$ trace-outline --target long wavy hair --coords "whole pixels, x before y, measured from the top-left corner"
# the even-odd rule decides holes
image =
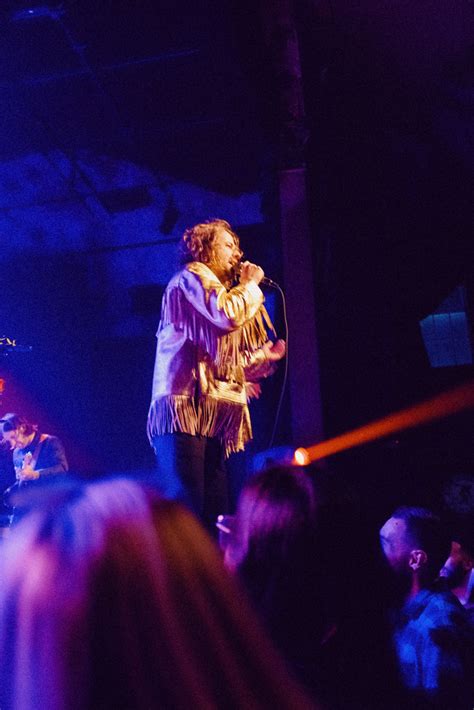
[[[180,244],[181,260],[183,264],[193,261],[197,261],[208,264],[212,266],[213,260],[213,243],[217,235],[223,230],[227,231],[233,237],[235,245],[240,252],[239,258],[243,257],[243,253],[240,249],[240,241],[238,236],[232,229],[230,225],[227,221],[220,219],[212,219],[196,225],[190,228],[185,230]]]
[[[331,529],[329,507],[309,472],[299,467],[274,467],[251,478],[244,488],[239,500],[229,548],[226,552],[227,565],[237,573],[250,595],[255,607],[275,642],[290,663],[305,680],[312,674],[320,646],[336,616],[333,588],[335,584],[334,556],[334,536],[338,533]]]
[[[96,710],[143,710],[151,708],[274,707],[291,709],[313,707],[289,677],[235,583],[226,573],[217,550],[193,516],[178,504],[157,498],[134,481],[118,480],[93,483],[66,493],[65,500],[52,499],[21,521],[2,547],[2,584],[0,590],[0,706],[8,710]]]

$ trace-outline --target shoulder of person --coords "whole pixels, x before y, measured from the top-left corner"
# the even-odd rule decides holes
[[[40,442],[46,444],[50,446],[62,446],[62,443],[60,439],[56,436],[48,434],[41,434]]]
[[[427,626],[438,627],[445,627],[456,626],[459,624],[463,625],[466,618],[466,612],[459,601],[451,591],[433,591],[429,597],[421,616],[424,622]]]
[[[215,281],[217,278],[212,270],[208,264],[201,262],[197,261],[193,261],[186,264],[183,271],[187,272],[192,273],[200,277],[204,277],[213,278]]]
[[[197,277],[205,290],[217,290],[223,288],[223,285],[207,264],[195,261],[187,264],[181,273],[184,278],[187,274],[191,274],[196,277]]]

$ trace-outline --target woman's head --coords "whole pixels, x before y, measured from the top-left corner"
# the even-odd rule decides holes
[[[2,664],[0,674],[4,687],[3,707],[31,710],[38,707],[63,708],[139,709],[154,707],[209,707],[221,696],[226,703],[237,705],[252,686],[251,679],[260,676],[265,699],[288,695],[280,682],[274,687],[275,665],[281,670],[267,645],[232,580],[228,578],[215,548],[193,516],[176,503],[156,498],[137,483],[126,480],[97,482],[57,495],[33,512],[17,526],[5,545],[0,595]]]
[[[304,469],[289,467],[276,467],[255,475],[244,487],[239,500],[235,530],[235,537],[230,553],[232,561],[238,566],[246,559],[252,559],[258,564],[273,559],[284,559],[292,549],[300,545],[302,538],[308,538],[313,535],[316,523],[318,506],[314,483]]]
[[[96,631],[100,634],[101,624],[96,627],[92,622],[93,607],[99,597],[114,606],[121,595],[129,596],[132,580],[142,567],[147,570],[154,553],[154,539],[151,515],[144,491],[129,481],[117,481],[113,483],[100,483],[84,487],[44,491],[44,500],[12,532],[3,552],[3,587],[0,592],[2,620],[1,633],[2,659],[9,659],[1,671],[3,684],[10,688],[5,707],[86,707],[94,672],[91,655]],[[117,616],[111,634],[123,628],[124,619]],[[103,569],[109,569],[110,579],[103,579]]]
[[[336,577],[334,564],[336,564],[335,539],[337,528],[331,532],[329,521],[331,517],[329,500],[325,500],[326,492],[316,486],[312,475],[305,468],[285,466],[273,468],[256,475],[245,486],[240,497],[229,546],[226,551],[226,564],[237,571],[274,640],[288,659],[315,658],[319,644],[336,617],[336,606],[334,590]]]

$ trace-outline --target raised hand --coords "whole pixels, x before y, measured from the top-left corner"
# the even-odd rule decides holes
[[[240,271],[240,282],[243,286],[251,281],[253,281],[258,285],[264,277],[264,272],[262,268],[250,262],[246,261],[241,264]]]
[[[248,401],[251,399],[258,399],[261,395],[262,390],[260,384],[256,382],[246,382],[245,385],[246,396]]]
[[[268,340],[263,346],[263,350],[265,354],[267,360],[273,362],[277,362],[285,356],[286,352],[286,344],[284,340],[280,339],[274,342]]]

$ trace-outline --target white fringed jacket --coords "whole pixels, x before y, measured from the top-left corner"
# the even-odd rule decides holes
[[[252,435],[245,385],[247,381],[255,381],[272,373],[275,367],[267,361],[262,346],[268,339],[266,328],[274,330],[263,304],[264,298],[262,292],[255,282],[236,286],[228,290],[205,263],[191,262],[171,279],[164,294],[160,322],[157,334],[157,347],[152,390],[152,400],[148,416],[147,430],[150,441],[157,435],[179,431],[194,435],[217,437],[222,441],[226,457],[232,452],[241,450]]]

